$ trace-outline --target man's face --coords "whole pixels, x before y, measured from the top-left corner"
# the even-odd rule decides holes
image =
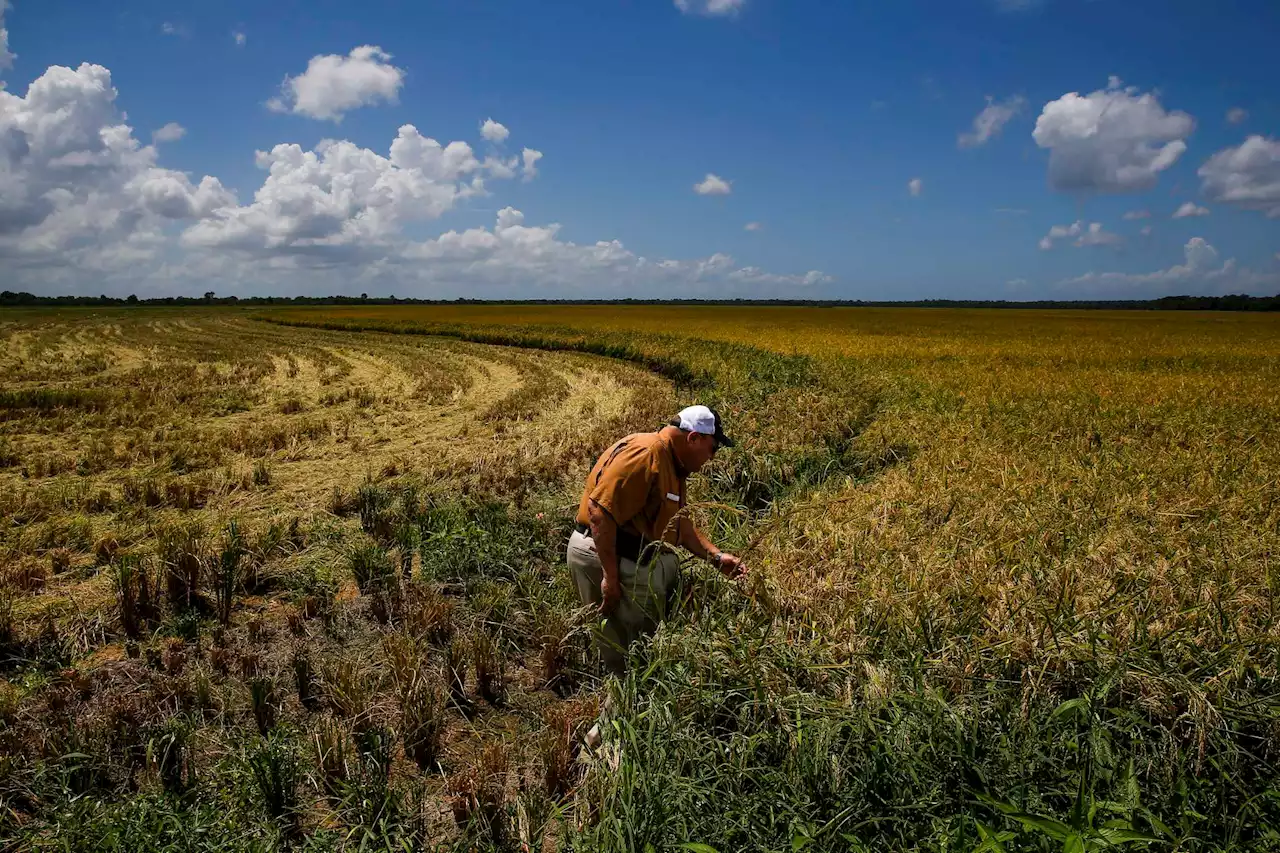
[[[690,473],[700,471],[714,456],[717,449],[717,444],[714,436],[693,432],[687,434],[688,458]]]

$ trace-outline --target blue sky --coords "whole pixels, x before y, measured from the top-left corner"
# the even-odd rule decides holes
[[[907,0],[890,4],[730,0],[511,3],[494,1],[219,3],[15,0],[3,17],[13,61],[1,70],[0,255],[9,271],[0,286],[52,293],[359,293],[452,297],[789,296],[832,298],[1127,298],[1186,292],[1280,292],[1280,108],[1270,67],[1280,29],[1280,7],[1271,2],[1164,0]],[[421,154],[424,138],[467,144],[451,159]],[[486,118],[503,126],[486,140],[480,130]]]

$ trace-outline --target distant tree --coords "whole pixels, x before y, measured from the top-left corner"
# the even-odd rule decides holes
[[[205,292],[203,298],[205,302],[212,302],[215,296],[215,292],[209,291]]]
[[[134,294],[130,294],[127,298],[126,302],[129,304],[134,305],[138,303],[138,297]]]
[[[367,300],[368,298],[368,294],[362,292],[360,295],[361,300]]]

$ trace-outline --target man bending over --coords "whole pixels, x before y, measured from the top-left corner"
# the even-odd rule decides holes
[[[679,558],[668,546],[679,546],[712,563],[727,577],[740,578],[747,572],[740,559],[717,548],[681,511],[686,503],[686,478],[704,467],[721,447],[733,447],[733,442],[724,434],[718,414],[704,405],[689,406],[658,432],[632,434],[618,441],[599,458],[589,474],[567,551],[567,562],[582,602],[596,604],[605,622],[595,634],[606,669],[619,674],[625,669],[626,651],[635,639],[656,629],[657,623],[664,617],[679,580]]]

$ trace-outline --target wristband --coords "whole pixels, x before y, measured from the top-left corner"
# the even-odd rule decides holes
[[[718,570],[721,566],[723,556],[723,552],[718,552],[713,556],[711,558],[711,562]]]

